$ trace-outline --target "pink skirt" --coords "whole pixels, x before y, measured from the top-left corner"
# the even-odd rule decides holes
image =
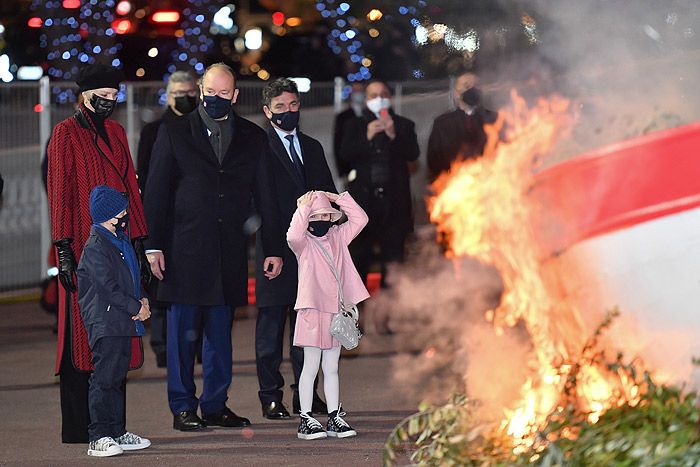
[[[327,350],[340,345],[338,341],[330,334],[330,326],[334,314],[323,312],[310,308],[297,310],[297,316],[294,337],[294,345],[302,347],[308,346],[322,348],[320,349]]]

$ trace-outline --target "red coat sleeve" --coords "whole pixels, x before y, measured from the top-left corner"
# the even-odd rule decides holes
[[[59,123],[53,131],[48,148],[48,164],[47,187],[51,226],[53,239],[72,238],[74,222],[73,218],[76,202],[76,188],[77,183],[75,171],[75,146],[71,141],[69,131],[65,124]]]

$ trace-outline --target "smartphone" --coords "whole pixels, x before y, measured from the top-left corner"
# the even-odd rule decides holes
[[[389,116],[389,109],[387,108],[382,108],[379,113],[381,119],[387,119]]]
[[[272,272],[273,268],[273,264],[271,262],[268,266],[266,271],[268,272]]]

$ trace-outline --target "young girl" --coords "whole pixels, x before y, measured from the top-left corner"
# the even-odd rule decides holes
[[[297,297],[295,308],[298,311],[293,344],[304,348],[304,362],[299,384],[301,419],[297,434],[298,438],[305,440],[323,438],[327,436],[342,438],[356,436],[356,431],[342,418],[343,414],[339,401],[338,365],[340,354],[340,344],[330,333],[331,320],[339,309],[339,289],[337,279],[326,255],[330,256],[341,281],[344,301],[348,304],[356,304],[368,298],[369,294],[352,261],[348,248],[349,243],[358,235],[368,221],[367,215],[346,191],[340,195],[324,192],[308,192],[297,200],[298,207],[293,216],[287,235],[288,244],[298,259],[299,273]],[[314,381],[322,361],[323,367],[325,396],[328,408],[328,420],[326,429],[311,415]],[[348,217],[348,221],[341,225],[332,225],[342,216],[341,212],[331,207],[330,201],[336,203]]]

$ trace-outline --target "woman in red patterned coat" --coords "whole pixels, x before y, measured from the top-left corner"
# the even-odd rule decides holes
[[[59,277],[62,287],[59,292],[58,343],[56,365],[56,372],[60,377],[62,424],[62,442],[67,443],[87,443],[89,418],[87,397],[89,373],[92,369],[90,348],[78,305],[75,272],[84,245],[89,236],[92,222],[89,210],[89,194],[96,185],[108,185],[125,194],[128,199],[130,218],[130,238],[139,240],[147,235],[147,229],[132,161],[123,127],[109,118],[116,104],[116,97],[123,74],[118,70],[109,66],[96,64],[87,66],[80,71],[76,81],[85,100],[74,115],[61,122],[54,128],[48,149],[48,197],[53,240],[57,250]],[[144,358],[139,339],[132,341],[131,368],[139,368]],[[146,257],[141,253],[139,263]],[[137,252],[143,253],[143,248],[137,248]]]

